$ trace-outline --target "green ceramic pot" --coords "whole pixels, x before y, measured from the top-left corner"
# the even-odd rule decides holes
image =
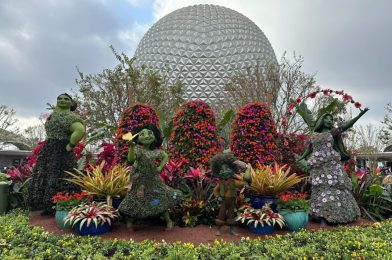
[[[55,219],[55,221],[57,225],[60,229],[64,229],[72,227],[71,226],[71,225],[67,223],[66,225],[64,219],[68,214],[70,212],[67,210],[56,210]]]
[[[294,211],[285,209],[283,210],[279,210],[279,214],[283,216],[286,223],[286,228],[291,231],[297,231],[305,227],[308,222],[308,213],[304,211]]]

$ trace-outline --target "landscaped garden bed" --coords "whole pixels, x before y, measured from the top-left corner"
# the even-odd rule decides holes
[[[272,259],[305,258],[310,259],[335,259],[339,258],[348,259],[386,259],[392,255],[392,220],[361,226],[354,226],[338,227],[333,230],[306,230],[286,235],[281,231],[275,232],[273,237],[260,236],[259,238],[247,232],[247,238],[239,237],[236,243],[225,241],[225,234],[221,240],[215,240],[214,229],[207,233],[208,227],[204,226],[193,228],[176,228],[172,231],[165,233],[163,227],[148,228],[130,232],[121,228],[121,224],[115,225],[111,233],[107,233],[100,238],[75,236],[59,229],[47,229],[30,225],[28,216],[18,212],[12,212],[0,218],[0,254],[3,259],[23,259],[27,258],[42,259],[103,259],[107,257],[133,259],[239,259],[243,258]],[[181,241],[171,243],[165,239],[163,242],[160,238],[172,235],[178,236],[185,232],[184,237],[196,236],[199,228],[205,239],[210,237],[211,241],[197,245],[189,242]],[[128,234],[127,240],[114,238],[124,233]],[[54,227],[54,218],[45,216],[42,221],[51,221]],[[131,237],[143,239],[143,235],[150,240],[137,241]],[[314,228],[313,224],[309,222],[308,227]],[[34,223],[34,213],[30,221]],[[43,222],[34,224],[43,226]],[[246,232],[239,229],[241,235]],[[110,235],[112,239],[103,239]],[[189,231],[195,233],[185,233]]]

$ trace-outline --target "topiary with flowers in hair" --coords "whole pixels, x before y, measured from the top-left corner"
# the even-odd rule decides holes
[[[210,107],[204,101],[198,100],[192,100],[182,104],[176,113],[173,119],[173,131],[171,135],[169,151],[170,153],[170,158],[174,161],[183,161],[183,166],[184,170],[188,170],[190,167],[197,168],[207,168],[209,159],[223,149],[218,135],[214,113]]]
[[[134,129],[142,126],[148,123],[153,124],[159,128],[159,118],[154,108],[146,104],[138,103],[126,109],[121,115],[119,123],[119,126],[116,131],[115,141],[114,142],[117,148],[119,154],[119,158],[123,161],[126,161],[127,154],[129,146],[129,142],[127,140],[123,140],[122,136],[130,131],[132,134],[136,134],[132,132]]]
[[[265,105],[259,102],[254,102],[248,104],[241,108],[239,110],[232,124],[232,130],[230,138],[230,148],[232,153],[240,160],[250,164],[254,167],[257,167],[258,163],[265,164],[270,164],[277,158],[277,146],[275,141],[276,135],[276,128],[269,108]]]

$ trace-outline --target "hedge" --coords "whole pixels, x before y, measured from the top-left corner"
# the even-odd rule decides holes
[[[392,259],[392,219],[382,222],[378,222],[368,226],[338,228],[332,231],[322,230],[312,232],[304,231],[283,236],[279,235],[264,240],[244,238],[238,244],[216,240],[212,245],[204,244],[196,246],[190,243],[177,243],[170,244],[163,241],[158,243],[153,241],[136,242],[132,240],[103,240],[98,237],[83,237],[72,235],[59,236],[48,233],[42,228],[29,225],[27,216],[21,212],[13,212],[0,217],[0,259],[105,259],[109,258],[114,259],[365,259]]]

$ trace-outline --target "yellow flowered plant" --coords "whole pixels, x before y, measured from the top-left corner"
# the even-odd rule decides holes
[[[251,169],[251,185],[250,187],[253,192],[258,195],[277,195],[282,192],[287,190],[291,187],[300,182],[304,177],[299,176],[295,173],[290,173],[290,168],[283,164],[282,166],[275,162],[273,166],[267,165],[260,165],[255,169]]]
[[[81,187],[85,191],[92,195],[103,196],[107,197],[107,204],[112,206],[112,198],[116,196],[124,196],[127,191],[131,186],[132,184],[128,175],[128,167],[119,164],[114,166],[106,173],[103,172],[103,170],[105,163],[104,160],[101,164],[96,166],[91,169],[86,169],[85,171],[81,171],[74,168],[75,172],[70,172],[66,171],[72,178],[67,180]]]

